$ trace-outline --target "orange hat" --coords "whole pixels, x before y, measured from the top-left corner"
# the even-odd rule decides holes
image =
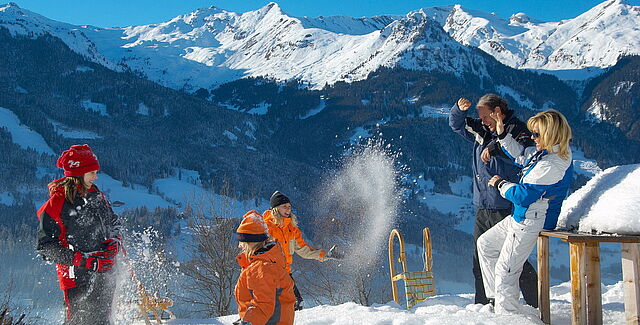
[[[241,223],[236,232],[237,237],[239,241],[244,242],[260,242],[264,241],[268,239],[268,228],[262,217],[259,213],[254,210],[251,210],[244,215]]]

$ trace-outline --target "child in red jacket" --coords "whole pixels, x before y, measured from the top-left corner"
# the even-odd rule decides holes
[[[294,318],[294,304],[296,300],[293,291],[293,281],[286,269],[286,263],[281,247],[269,238],[267,227],[263,220],[262,216],[255,211],[250,211],[245,214],[236,234],[242,253],[237,256],[238,263],[243,268],[236,284],[235,293],[240,319],[239,324],[261,325],[266,324],[292,325]]]
[[[98,178],[97,173],[100,167],[97,158],[88,145],[75,145],[61,154],[56,166],[63,169],[65,177],[54,181],[49,184],[50,199],[38,210],[39,226],[37,236],[37,251],[46,260],[56,265],[60,287],[64,292],[66,308],[66,324],[93,324],[106,325],[110,324],[110,317],[115,285],[115,274],[111,271],[120,246],[120,225],[116,215],[103,195],[93,183]]]

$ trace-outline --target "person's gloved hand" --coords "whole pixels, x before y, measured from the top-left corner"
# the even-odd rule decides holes
[[[84,254],[81,252],[75,252],[73,261],[73,265],[77,267],[80,266],[84,267],[95,272],[102,273],[108,272],[113,268],[114,262],[112,252],[106,251],[101,251],[88,254]]]
[[[111,238],[104,241],[102,243],[106,253],[105,252],[105,257],[112,259],[117,255],[120,250],[121,246],[121,237],[119,236],[114,237],[116,238]]]
[[[251,325],[251,323],[243,320],[241,319],[239,319],[235,321],[231,324],[236,325]]]
[[[344,258],[344,254],[337,249],[337,245],[334,245],[327,253],[325,257],[331,259],[340,260]]]

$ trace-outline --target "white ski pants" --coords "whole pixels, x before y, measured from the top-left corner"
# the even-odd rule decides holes
[[[535,246],[539,232],[543,229],[545,219],[543,214],[537,219],[526,219],[521,222],[516,222],[512,216],[508,216],[478,238],[477,243],[477,250],[487,298],[495,298],[495,314],[518,313],[521,306],[519,299],[520,290],[519,285],[519,279],[525,262]]]

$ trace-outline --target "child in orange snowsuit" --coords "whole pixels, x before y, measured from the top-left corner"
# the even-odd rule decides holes
[[[261,325],[266,324],[292,325],[294,318],[294,304],[296,299],[293,292],[294,283],[286,268],[285,258],[279,245],[270,240],[267,227],[261,215],[252,210],[246,213],[236,233],[242,253],[236,257],[242,269],[235,288],[235,295],[241,324]]]
[[[328,252],[321,249],[316,249],[306,243],[303,238],[300,230],[297,226],[298,223],[297,218],[291,211],[291,204],[289,198],[277,190],[270,198],[270,205],[271,209],[264,212],[263,216],[268,228],[270,236],[276,240],[282,247],[286,260],[287,271],[291,273],[291,266],[294,252],[304,259],[314,259],[323,262],[330,259],[341,259],[343,255],[335,250],[335,246]],[[297,298],[295,309],[301,311],[303,298],[294,284],[294,292]]]

